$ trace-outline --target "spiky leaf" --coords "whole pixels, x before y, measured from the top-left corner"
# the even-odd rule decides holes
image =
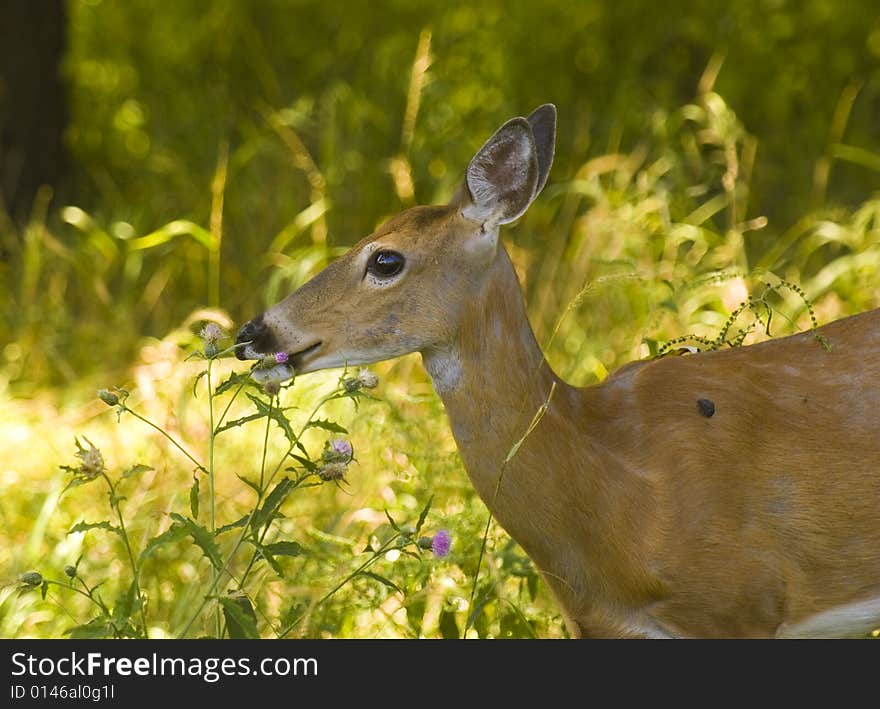
[[[275,556],[280,556],[297,557],[304,553],[304,549],[298,542],[285,540],[265,545],[263,548],[271,554]]]
[[[244,514],[242,517],[235,521],[217,528],[214,533],[217,536],[234,529],[244,527],[250,518],[250,514]]]
[[[433,496],[432,494],[425,506],[422,510],[418,519],[416,527],[416,535],[420,531],[426,519],[433,502]]]
[[[76,626],[64,632],[74,639],[93,639],[109,637],[113,634],[113,627],[106,616],[101,615],[94,618],[85,624]]]
[[[239,427],[249,422],[266,417],[264,413],[255,413],[257,414],[252,414],[236,419],[228,421],[215,429],[215,435],[217,435],[224,431],[235,427]]]
[[[191,487],[189,495],[191,511],[193,518],[197,519],[199,514],[199,480],[196,474],[193,477],[193,483]]]
[[[247,397],[252,401],[260,414],[267,416],[281,428],[289,442],[292,444],[296,441],[296,437],[290,424],[282,410],[267,403],[258,397],[246,391]]]
[[[150,466],[143,464],[136,464],[126,469],[121,475],[122,479],[130,477],[134,475],[153,470],[154,468]]]
[[[139,559],[141,562],[149,557],[161,546],[179,541],[187,537],[189,533],[185,525],[173,524],[168,530],[150,539],[141,553]]]
[[[313,419],[307,424],[306,429],[311,428],[319,428],[331,432],[344,434],[348,433],[347,429],[336,423],[327,419]]]
[[[107,521],[103,521],[94,523],[88,523],[84,521],[80,521],[72,527],[67,533],[68,534],[79,532],[86,532],[95,529],[102,529],[113,533],[119,535],[121,534],[121,530]]]
[[[256,623],[256,616],[250,600],[244,594],[233,597],[221,597],[219,600],[222,606],[229,636],[233,639],[259,639]]]
[[[362,571],[360,575],[368,577],[377,581],[397,592],[401,593],[401,595],[405,595],[402,589],[390,580],[380,575],[370,571]]]
[[[256,530],[269,522],[274,518],[278,510],[292,490],[295,485],[294,481],[287,477],[279,481],[267,497],[263,505],[254,517],[253,526]]]
[[[219,570],[222,566],[222,562],[219,549],[213,535],[207,529],[190,519],[176,513],[172,513],[170,517],[186,528],[187,532],[194,542],[203,552],[215,569]]]
[[[219,395],[236,386],[240,385],[244,386],[252,382],[249,372],[234,372],[225,380],[218,385],[215,390],[215,395]]]

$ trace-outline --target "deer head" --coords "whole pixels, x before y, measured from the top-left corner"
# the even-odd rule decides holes
[[[270,353],[284,352],[296,373],[346,366],[369,364],[411,353],[442,349],[457,330],[461,309],[482,286],[483,280],[499,254],[498,227],[521,216],[545,185],[554,155],[556,108],[546,103],[525,118],[516,117],[503,124],[470,161],[462,187],[448,206],[416,206],[392,218],[287,298],[246,323],[238,333],[236,355],[242,360],[259,359]]]

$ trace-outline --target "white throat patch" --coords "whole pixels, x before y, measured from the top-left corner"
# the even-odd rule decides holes
[[[432,380],[436,393],[441,394],[454,390],[460,382],[463,371],[461,360],[457,350],[450,348],[423,353],[423,360],[426,368]]]

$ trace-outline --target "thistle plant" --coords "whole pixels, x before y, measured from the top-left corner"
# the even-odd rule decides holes
[[[69,629],[74,637],[150,637],[150,600],[145,590],[146,563],[167,545],[192,546],[207,560],[207,573],[198,577],[199,597],[175,634],[182,638],[204,633],[212,637],[283,637],[295,630],[302,633],[305,614],[274,617],[258,603],[260,582],[268,576],[284,579],[286,559],[308,558],[307,544],[285,532],[283,509],[293,494],[330,483],[344,489],[357,461],[347,429],[324,414],[325,405],[337,400],[350,400],[356,412],[362,402],[375,399],[370,391],[378,385],[378,377],[368,370],[342,373],[335,385],[316,400],[307,416],[300,420],[284,402],[286,391],[295,385],[296,377],[285,353],[274,354],[245,371],[231,372],[221,382],[216,374],[221,360],[234,354],[234,346],[222,346],[227,336],[215,322],[201,328],[199,347],[188,357],[205,363],[193,382],[192,396],[202,393],[210,428],[201,457],[181,440],[138,410],[129,391],[118,386],[101,389],[97,396],[115,412],[119,425],[145,426],[162,435],[178,458],[192,468],[192,481],[187,497],[189,508],[168,513],[171,525],[138,544],[129,532],[129,515],[138,513],[126,507],[126,487],[134,477],[154,469],[141,462],[118,471],[95,444],[84,436],[75,440],[77,464],[60,466],[70,477],[64,493],[88,484],[104,483],[110,515],[109,519],[81,520],[68,533],[111,533],[117,542],[128,573],[114,602],[104,599],[105,580],[95,582],[80,559],[64,568],[64,578],[48,578],[38,571],[28,571],[18,578],[22,591],[39,590],[43,597],[63,591],[87,598],[95,615]],[[356,566],[309,606],[314,609],[356,579],[368,579],[406,596],[405,586],[377,573],[371,568],[391,552],[426,562],[425,551],[440,559],[449,553],[450,537],[444,530],[431,537],[420,536],[430,508],[430,500],[414,524],[400,525],[387,513],[388,525],[375,532]],[[236,474],[241,485],[254,497],[248,512],[233,519],[224,518],[215,493],[217,477],[231,475],[217,450],[217,439],[229,430],[249,426],[262,427],[263,446],[257,467],[248,474]],[[319,450],[311,443],[315,433],[324,435]],[[280,437],[282,454],[271,443]],[[233,411],[244,408],[244,414],[233,419]]]

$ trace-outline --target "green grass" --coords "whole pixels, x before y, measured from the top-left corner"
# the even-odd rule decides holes
[[[187,358],[198,347],[197,324],[210,317],[234,332],[233,316],[214,306],[239,284],[220,258],[223,230],[222,211],[206,225],[178,220],[142,236],[69,206],[52,215],[40,208],[24,231],[0,221],[0,238],[11,257],[0,285],[6,339],[0,376],[0,580],[0,637],[61,637],[95,617],[95,603],[61,586],[24,589],[19,575],[33,570],[66,584],[65,566],[77,565],[77,575],[98,591],[110,611],[123,606],[132,576],[128,554],[118,535],[98,530],[67,534],[75,524],[113,519],[106,492],[97,482],[63,491],[70,480],[77,436],[99,447],[112,479],[139,462],[151,468],[121,482],[127,535],[135,555],[174,523],[175,515],[191,515],[208,528],[210,507],[220,528],[254,509],[255,491],[238,477],[256,480],[286,451],[285,437],[262,419],[219,435],[212,453],[211,413],[202,361]],[[746,344],[803,329],[880,305],[880,196],[870,196],[851,209],[819,205],[786,228],[748,211],[751,175],[755,144],[721,98],[708,88],[695,101],[657,124],[657,134],[640,149],[592,158],[564,179],[554,179],[524,219],[504,235],[523,283],[533,324],[554,369],[574,384],[593,384],[627,361],[652,355],[670,341]],[[346,428],[357,456],[344,485],[325,484],[298,490],[287,499],[271,534],[300,543],[305,553],[278,561],[283,577],[267,563],[255,564],[243,589],[224,577],[218,590],[246,593],[259,635],[270,638],[290,626],[290,634],[314,637],[459,637],[467,625],[469,637],[563,637],[561,618],[532,564],[496,524],[489,522],[485,556],[476,577],[489,512],[476,496],[461,465],[439,401],[415,355],[378,366],[377,400],[329,402],[328,416]],[[150,637],[197,636],[227,631],[230,604],[212,597],[197,614],[218,573],[197,544],[183,538],[160,548],[144,562],[139,578]],[[263,300],[271,303],[318,271],[338,250],[304,236],[329,203],[276,236],[266,260]],[[396,533],[391,524],[414,525],[430,499],[425,531],[450,530],[453,550],[445,560],[394,553],[377,555],[365,574],[351,575]],[[192,510],[193,464],[164,434],[127,413],[118,417],[94,392],[116,385],[132,392],[128,403],[213,471],[214,505],[210,505],[208,480],[200,475],[200,516]],[[337,385],[338,371],[304,376],[281,395],[294,427],[302,424],[319,398]],[[180,313],[180,324],[160,337],[147,337],[158,304]],[[169,305],[175,282],[197,271],[200,296]],[[314,428],[302,441],[316,459],[329,432]],[[214,177],[213,202],[236,185],[225,183],[225,160],[220,160]],[[239,363],[224,358],[213,363],[215,387]],[[253,404],[239,397],[228,412],[230,420],[253,413]],[[236,545],[226,537],[217,540],[225,559]],[[236,553],[237,569],[248,568],[248,556]]]

